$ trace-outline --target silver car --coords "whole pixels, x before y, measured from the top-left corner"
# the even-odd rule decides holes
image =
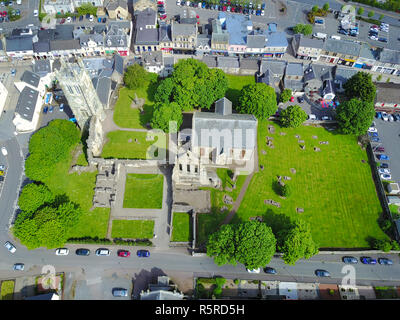
[[[128,290],[123,288],[114,288],[112,291],[113,296],[116,297],[127,297],[128,295]]]
[[[3,245],[9,250],[7,251],[11,251],[9,252],[14,253],[16,250],[15,246],[11,243],[8,241]]]
[[[14,263],[13,270],[16,271],[23,271],[24,269],[24,264],[22,263],[16,263],[15,265]]]

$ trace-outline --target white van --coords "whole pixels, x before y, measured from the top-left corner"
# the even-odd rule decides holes
[[[316,38],[324,40],[327,38],[327,34],[323,33],[315,33],[314,32],[313,37]]]
[[[332,35],[331,38],[337,40],[341,40],[341,37],[336,35]]]

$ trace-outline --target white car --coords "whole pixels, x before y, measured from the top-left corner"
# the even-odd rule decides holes
[[[176,3],[177,6],[181,6],[181,1],[179,0],[177,0]]]
[[[3,245],[9,250],[7,251],[11,251],[9,252],[14,253],[16,250],[15,246],[11,243],[8,241]]]
[[[261,16],[264,16],[265,15],[265,11],[263,9],[261,12]]]
[[[390,174],[390,170],[388,169],[380,168],[379,170],[378,168],[378,172],[381,174]]]
[[[34,10],[34,12],[33,12],[35,17],[37,17],[39,13],[38,10]]]
[[[329,116],[322,116],[322,118],[320,119],[325,120],[331,120],[333,119]]]
[[[382,118],[384,121],[388,121],[389,120],[389,116],[386,112],[382,112]]]
[[[187,1],[186,4],[186,6],[190,6],[190,1]]]
[[[388,115],[388,120],[389,122],[393,122],[394,120],[394,119],[392,115]]]
[[[1,151],[4,156],[7,156],[8,154],[7,150],[4,146],[3,148],[2,146]]]
[[[256,274],[260,273],[260,268],[254,269],[251,270],[246,268],[247,272],[250,273],[256,273]]]
[[[68,255],[69,253],[69,249],[65,248],[58,248],[60,249],[56,249],[55,254],[58,255]]]
[[[375,36],[370,36],[369,39],[373,40],[378,41],[378,38]]]
[[[308,117],[309,120],[317,120],[317,119],[316,115],[312,114],[311,113]]]
[[[89,20],[91,22],[93,22],[94,18],[93,15],[90,15]]]
[[[391,180],[391,178],[392,178],[390,174],[381,174],[380,176],[382,180]]]
[[[100,248],[96,250],[95,254],[98,256],[109,256],[110,254],[110,250],[104,248]]]
[[[71,23],[72,22],[72,18],[71,17],[67,17],[66,21],[67,23]]]
[[[378,130],[374,127],[369,127],[368,130],[368,132],[377,132]]]

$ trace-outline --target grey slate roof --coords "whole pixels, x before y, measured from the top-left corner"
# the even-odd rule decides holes
[[[244,59],[240,59],[240,69],[250,70],[254,70],[255,72],[259,70],[259,59],[247,58],[242,58]]]
[[[114,10],[118,8],[119,7],[123,7],[121,8],[127,9],[127,0],[105,0],[103,6],[108,10]]]
[[[227,33],[214,33],[213,31],[212,36],[212,42],[214,42],[228,44],[229,42],[230,35]]]
[[[15,111],[17,113],[24,119],[30,121],[32,120],[36,104],[38,98],[39,92],[30,88],[26,86],[21,92],[19,96]]]
[[[257,134],[257,120],[254,115],[244,114],[232,114],[222,115],[217,113],[207,112],[195,112],[193,116],[193,128],[197,137],[194,141],[194,146],[209,147],[216,148],[218,155],[221,151],[228,152],[232,147],[236,148],[247,149],[254,149],[256,144]],[[228,130],[231,134],[229,141],[222,138],[218,141],[207,135],[212,134],[212,130],[217,130],[217,132],[222,134]],[[206,135],[209,139],[202,138],[202,133]],[[237,132],[241,133],[239,136]]]
[[[162,52],[160,51],[147,51],[142,54],[142,62],[147,65],[153,66],[162,64]]]
[[[260,68],[260,72],[261,74],[265,72],[269,69],[273,75],[279,76],[283,76],[286,67],[286,63],[285,61],[273,60],[261,60]]]
[[[298,47],[306,47],[311,48],[322,49],[324,44],[324,41],[319,39],[314,39],[302,37],[304,36],[300,34],[296,34],[294,37],[294,39],[298,45],[297,44],[296,49],[298,49]]]
[[[172,37],[173,38],[177,36],[187,36],[196,35],[196,25],[190,24],[184,24],[172,23],[171,29],[171,33]]]
[[[13,38],[6,38],[6,52],[23,51],[28,51],[33,50],[33,47],[32,36],[28,37],[23,36],[25,37]]]
[[[361,49],[361,45],[358,43],[351,41],[343,40],[329,39],[331,38],[324,40],[324,45],[323,49],[329,52],[334,52],[348,55],[357,56],[359,55]]]
[[[40,76],[30,71],[26,70],[23,74],[21,78],[21,82],[22,81],[32,86],[37,88],[39,84],[40,80]]]
[[[217,60],[215,56],[204,56],[201,61],[206,64],[209,68],[216,68],[217,66]]]
[[[97,43],[99,45],[103,45],[104,43],[104,36],[101,34],[93,33],[95,34],[88,34],[84,33],[79,36],[79,41],[81,46],[86,46],[88,41],[93,41]]]
[[[323,86],[322,94],[325,95],[330,93],[334,93],[334,90],[332,80],[326,80],[324,83],[324,88]]]
[[[303,88],[304,83],[302,82],[304,81],[300,80],[289,79],[285,77],[284,80],[284,87],[289,89],[294,90],[301,91]]]
[[[55,29],[46,29],[44,30],[39,30],[38,33],[38,37],[39,41],[46,41],[53,40],[55,39],[55,35],[56,31]]]
[[[232,114],[232,102],[226,98],[224,97],[215,102],[215,113],[225,116],[226,115]]]
[[[400,65],[400,52],[395,50],[392,50],[384,48],[381,52],[380,54],[379,61],[385,63],[397,64]]]
[[[335,80],[337,80],[343,83],[343,84],[347,82],[347,80],[351,78],[352,76],[358,72],[359,71],[351,68],[349,68],[340,66],[336,66],[335,69]]]
[[[152,25],[156,24],[156,22],[157,12],[150,8],[146,8],[145,10],[137,12],[136,15],[136,29],[138,30],[145,29],[146,25]]]
[[[107,77],[102,77],[98,79],[96,89],[97,94],[100,100],[104,105],[108,105],[110,95],[111,87],[111,79]]]
[[[120,54],[115,54],[114,57],[114,70],[118,72],[119,74],[123,75],[124,73],[124,58],[119,55]]]
[[[140,45],[156,45],[159,43],[158,39],[159,33],[157,29],[145,29],[141,30],[137,30],[135,42],[135,44]]]
[[[164,25],[159,28],[159,42],[171,42],[171,25]]]
[[[50,52],[50,42],[48,41],[38,41],[40,42],[33,43],[33,51],[36,53],[45,53]]]
[[[164,59],[164,66],[167,68],[173,68],[175,59],[174,56],[165,56]]]
[[[323,65],[313,64],[309,64],[311,65],[307,66],[304,72],[304,82],[307,82],[314,79],[317,79],[323,82],[323,81],[328,80],[332,80],[332,75],[331,73],[333,68],[329,66]]]
[[[54,35],[54,40],[69,40],[73,39],[73,34],[74,26],[72,25],[68,25],[62,24],[64,25],[57,24],[56,27]]]
[[[376,55],[377,57],[376,51],[372,50],[372,49],[368,44],[362,43],[360,51],[359,56],[367,59],[376,60]]]
[[[266,36],[264,35],[248,35],[247,38],[247,47],[252,48],[264,48],[266,44]]]
[[[218,68],[239,68],[239,58],[235,57],[231,57],[217,56],[217,64]]]
[[[294,76],[303,76],[303,65],[300,63],[288,63],[286,67],[286,70],[285,75]]]
[[[60,50],[68,50],[79,49],[81,48],[79,40],[76,40],[72,39],[70,40],[56,40],[50,41],[50,49],[51,51]]]
[[[43,60],[35,60],[33,65],[33,69],[35,73],[41,76],[44,76],[51,72],[51,65],[49,60],[45,60],[41,59]]]
[[[210,35],[206,34],[199,34],[197,37],[197,46],[211,46],[211,39]]]

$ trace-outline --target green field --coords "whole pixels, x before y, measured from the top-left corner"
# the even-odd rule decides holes
[[[159,174],[128,174],[126,178],[125,192],[124,197],[123,208],[139,208],[160,209],[162,208],[163,194],[163,186],[164,176]]]
[[[110,211],[110,208],[96,208],[92,210],[92,202],[94,194],[95,181],[97,172],[84,172],[80,174],[75,173],[71,174],[68,173],[69,167],[72,159],[70,157],[68,160],[57,163],[51,175],[43,181],[50,189],[55,194],[61,196],[65,195],[72,201],[80,205],[83,211],[83,214],[80,219],[78,224],[68,235],[69,238],[82,237],[95,237],[104,238],[107,232],[107,228]]]
[[[152,116],[154,100],[153,102],[153,96],[158,84],[157,81],[157,75],[150,72],[150,76],[152,80],[149,85],[143,88],[138,89],[134,90],[130,90],[125,87],[120,89],[119,93],[119,97],[115,105],[114,110],[114,122],[119,126],[123,128],[145,128],[146,123],[150,122]],[[145,98],[145,103],[143,107],[144,111],[144,114],[140,114],[140,110],[131,108],[131,104],[135,96],[135,92],[139,98]]]
[[[154,230],[154,220],[112,220],[112,238],[117,238],[140,239],[149,239],[153,238]]]
[[[157,152],[154,156],[154,153],[149,150],[150,146],[155,145],[151,150],[155,149],[159,146],[159,150],[166,149],[166,141],[163,142],[165,135],[163,135],[163,138],[155,137],[153,141],[146,141],[147,132],[116,131],[112,131],[107,134],[107,141],[103,148],[101,157],[106,158],[133,159],[150,159],[158,154]]]
[[[291,218],[301,217],[310,223],[312,230],[313,238],[319,243],[320,247],[355,248],[369,247],[369,237],[383,239],[388,238],[379,227],[377,221],[382,211],[375,189],[366,152],[359,147],[355,136],[347,135],[341,135],[323,129],[310,126],[303,126],[295,129],[281,128],[277,125],[270,122],[260,122],[258,131],[259,161],[266,169],[255,174],[233,222],[245,221],[254,216],[262,216],[267,223],[272,223],[276,217],[282,214]],[[281,199],[276,192],[276,186],[277,176],[291,176],[291,181],[284,181],[292,188],[292,194],[286,199]],[[267,198],[281,203],[281,208],[263,203]],[[273,138],[274,149],[269,148],[266,144],[266,135]],[[295,135],[299,135],[301,140],[305,141],[306,150],[302,150]],[[276,132],[272,134],[268,132],[267,125],[273,124]],[[304,213],[297,213],[296,208],[304,208]],[[322,146],[318,141],[327,141],[330,143]],[[313,147],[321,148],[321,152],[314,152]],[[295,168],[296,174],[291,173],[290,168]],[[264,148],[266,155],[260,153]],[[283,131],[287,135],[279,135]],[[318,136],[317,140],[311,137]]]
[[[234,108],[238,103],[238,101],[240,96],[240,92],[243,87],[249,84],[254,84],[255,82],[255,77],[253,76],[242,76],[226,74],[226,76],[228,80],[228,89],[227,89],[225,97],[231,101]]]
[[[1,282],[0,293],[0,300],[13,300],[14,286],[14,281],[10,280],[6,280]]]
[[[173,216],[173,226],[172,237],[171,241],[176,242],[187,242],[192,241],[192,219],[190,214],[186,213],[174,213]]]

